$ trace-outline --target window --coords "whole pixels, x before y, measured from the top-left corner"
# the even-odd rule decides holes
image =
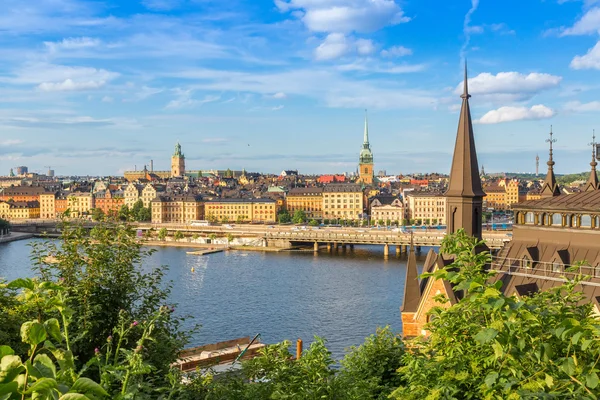
[[[580,226],[583,227],[590,228],[591,226],[591,221],[592,223],[591,216],[589,215],[582,215],[581,218],[580,222]]]
[[[552,225],[555,226],[562,226],[562,215],[558,213],[554,213],[553,215],[552,213]]]
[[[533,224],[534,222],[534,213],[532,212],[527,212],[525,215],[525,223],[528,224]]]
[[[530,259],[527,257],[523,257],[522,262],[522,267],[525,269],[530,269],[532,264]]]
[[[562,272],[562,263],[561,263],[558,261],[554,261],[552,264],[552,272],[556,272],[557,273]]]

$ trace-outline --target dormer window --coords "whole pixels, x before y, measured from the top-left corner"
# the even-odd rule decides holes
[[[580,226],[586,228],[591,228],[591,226],[592,220],[590,215],[582,215],[581,217]]]
[[[558,213],[554,213],[553,215],[552,213],[552,226],[562,226],[562,215]]]
[[[534,222],[534,213],[532,212],[527,212],[525,215],[525,224],[533,224]]]
[[[532,265],[532,261],[527,257],[523,257],[521,265],[522,265],[522,268],[527,269],[531,269]]]

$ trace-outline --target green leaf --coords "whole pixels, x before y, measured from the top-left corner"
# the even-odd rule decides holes
[[[50,358],[45,354],[40,354],[35,357],[34,362],[34,366],[39,370],[43,377],[56,378],[56,369],[54,364]]]
[[[553,384],[554,386],[554,381],[553,377],[547,374],[545,374],[545,382],[548,388],[552,388]]]
[[[498,331],[492,328],[486,328],[482,330],[473,338],[478,342],[478,343],[483,344],[487,343],[494,339],[497,335]]]
[[[15,381],[14,381],[4,384],[0,384],[0,396],[4,396],[4,395],[13,393],[17,393],[18,387],[18,383]]]
[[[68,393],[63,395],[58,399],[61,400],[88,400],[90,399],[86,396],[82,394],[76,393]]]
[[[45,328],[47,333],[59,343],[61,342],[63,338],[58,320],[55,317],[44,322],[44,326]]]
[[[34,367],[32,363],[28,360],[27,360],[24,365],[29,375],[30,376],[36,379],[40,379],[43,378],[43,375],[39,369],[38,371],[37,367]]]
[[[0,346],[0,359],[7,355],[14,355],[14,350],[10,347],[5,345],[1,345],[3,346]]]
[[[41,392],[57,388],[57,383],[55,379],[49,378],[41,378],[32,385],[25,393],[27,394],[31,394],[35,392]]]
[[[77,392],[88,393],[90,392],[96,395],[104,396],[108,396],[108,394],[102,386],[92,380],[88,378],[79,378],[75,382],[71,388],[70,392]]]
[[[596,388],[598,385],[600,381],[598,376],[596,372],[592,372],[592,373],[586,376],[586,386],[592,389]]]
[[[583,334],[584,333],[583,331],[579,331],[572,336],[571,340],[572,344],[577,344],[577,343]]]
[[[504,354],[504,350],[501,344],[497,341],[495,341],[492,345],[495,355],[496,358],[499,358],[503,356]]]
[[[575,364],[573,359],[569,357],[570,358],[565,359],[561,367],[564,373],[565,373],[570,376],[572,376],[575,372]]]
[[[492,388],[496,382],[499,375],[497,372],[490,372],[486,377],[484,381],[488,388]]]
[[[21,333],[22,341],[31,345],[36,345],[42,342],[46,339],[46,332],[44,326],[40,323],[36,321],[29,321],[22,324],[21,329]]]
[[[585,351],[593,341],[594,340],[588,339],[584,339],[583,341],[582,339],[581,350],[584,351]]]
[[[23,365],[19,356],[13,355],[4,356],[0,362],[0,383],[6,383],[12,381],[17,375],[21,373],[24,369]]]
[[[20,278],[15,280],[14,280],[7,285],[7,288],[12,289],[20,289],[24,288],[32,290],[34,289],[34,284],[31,278]]]

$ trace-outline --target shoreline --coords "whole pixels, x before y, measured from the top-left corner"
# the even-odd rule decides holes
[[[229,250],[240,251],[274,252],[297,250],[297,247],[283,248],[266,247],[256,246],[233,245],[229,246],[221,244],[210,244],[200,243],[184,242],[162,241],[148,241],[144,240],[140,242],[143,246],[166,247],[192,248],[205,249],[209,249],[211,248],[225,251]]]
[[[11,232],[10,235],[5,235],[1,237],[0,238],[0,244],[13,242],[16,241],[28,239],[34,237],[34,234],[30,233]]]

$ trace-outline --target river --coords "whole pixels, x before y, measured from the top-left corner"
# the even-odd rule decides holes
[[[145,261],[144,269],[168,264],[167,279],[173,282],[172,301],[177,304],[177,314],[194,316],[186,320],[186,326],[202,325],[189,346],[215,342],[260,333],[263,342],[272,343],[300,338],[309,344],[315,335],[325,338],[335,358],[340,359],[349,346],[358,345],[379,326],[390,325],[394,331],[401,331],[399,308],[402,302],[407,257],[398,258],[393,254],[385,261],[382,246],[356,246],[353,251],[348,250],[330,254],[323,250],[317,254],[311,252],[286,252],[272,253],[231,251],[202,256],[187,255],[185,248],[156,248],[156,252]],[[0,276],[8,280],[33,275],[30,266],[30,244],[38,239],[30,239],[0,245]],[[418,260],[422,265],[426,252]]]

